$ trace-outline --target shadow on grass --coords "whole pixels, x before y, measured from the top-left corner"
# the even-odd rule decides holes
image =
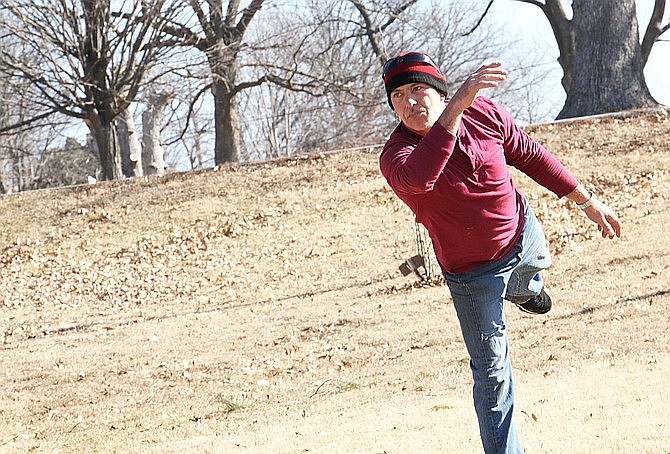
[[[344,285],[296,294],[288,295],[278,298],[268,298],[263,300],[237,304],[230,301],[220,303],[204,309],[198,308],[169,314],[165,314],[142,316],[138,316],[123,320],[106,320],[96,321],[84,324],[74,324],[67,326],[42,331],[42,336],[32,336],[27,339],[64,334],[72,332],[85,332],[97,327],[117,327],[128,326],[133,324],[171,319],[193,314],[203,314],[219,312],[226,310],[236,309],[248,307],[254,307],[296,299],[303,299],[335,292],[357,289],[394,279],[394,277],[388,276],[383,277],[369,278],[364,281],[360,281],[349,285]],[[11,348],[10,345],[5,348]]]
[[[579,311],[556,318],[559,320],[563,320],[572,318],[583,315],[592,314],[604,309],[621,304],[642,301],[647,300],[651,300],[658,297],[662,297],[670,294],[670,290],[659,290],[659,291],[651,293],[640,295],[621,298],[612,303],[607,303],[596,306],[589,306],[584,308]]]

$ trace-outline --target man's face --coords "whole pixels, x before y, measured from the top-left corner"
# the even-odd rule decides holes
[[[422,136],[426,134],[437,120],[445,107],[445,96],[431,86],[423,83],[410,83],[401,86],[392,91],[390,96],[393,107],[396,113],[407,128]]]

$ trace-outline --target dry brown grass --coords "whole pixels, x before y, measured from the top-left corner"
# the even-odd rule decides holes
[[[446,289],[414,285],[414,277],[401,278],[396,266],[415,251],[412,216],[391,193],[377,170],[377,153],[354,152],[245,167],[236,167],[66,189],[25,193],[0,199],[0,331],[2,362],[0,410],[0,452],[394,452],[478,452],[480,444],[471,402],[467,357]],[[509,307],[508,316],[518,391],[517,420],[527,452],[670,452],[670,404],[665,387],[670,366],[670,280],[669,201],[670,121],[665,114],[651,114],[622,119],[608,118],[534,127],[529,130],[618,211],[624,221],[624,238],[605,242],[578,210],[517,174],[545,228],[556,260],[545,276],[556,307],[548,316],[530,317]]]

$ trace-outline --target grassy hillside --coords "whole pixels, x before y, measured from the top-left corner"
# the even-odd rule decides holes
[[[0,452],[93,452],[234,452],[410,452],[423,447],[425,452],[469,452],[480,448],[469,397],[470,380],[465,351],[445,288],[423,287],[396,271],[400,262],[416,252],[412,215],[394,196],[377,170],[378,150],[315,156],[309,158],[19,194],[0,198],[0,333],[3,373],[0,406]],[[653,390],[670,364],[669,303],[670,121],[665,113],[604,118],[530,127],[529,131],[622,216],[625,237],[611,242],[603,240],[578,209],[515,173],[516,182],[527,194],[545,228],[555,262],[545,279],[557,306],[548,316],[530,317],[508,308],[514,360],[520,385],[519,424],[529,452],[575,452],[567,447],[581,446],[592,452],[657,452],[670,446],[668,396]],[[638,418],[636,428],[625,424],[622,417]]]

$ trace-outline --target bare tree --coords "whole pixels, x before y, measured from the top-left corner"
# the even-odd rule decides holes
[[[305,2],[290,15],[287,8],[282,13],[263,16],[263,28],[253,30],[256,42],[266,43],[265,48],[256,51],[258,64],[249,68],[263,73],[272,84],[254,88],[240,96],[240,103],[248,114],[241,117],[245,140],[249,149],[247,157],[251,159],[261,159],[298,154],[332,148],[335,142],[341,147],[346,138],[338,133],[345,131],[349,137],[354,129],[338,115],[333,115],[340,104],[354,104],[361,106],[378,101],[365,84],[370,81],[370,67],[379,65],[378,59],[361,42],[365,43],[365,32],[359,29],[352,33],[349,21],[354,10],[349,2],[327,1]]]
[[[212,127],[210,103],[201,96],[202,91],[194,90],[187,79],[179,86],[180,90],[174,94],[174,102],[167,104],[160,131],[156,132],[167,136],[160,142],[164,143],[165,152],[164,157],[165,165],[174,168],[183,167],[186,163],[183,158],[185,155],[189,169],[197,169],[214,165],[213,149],[215,140]]]
[[[248,113],[240,117],[239,101],[248,90],[257,89],[266,83],[271,83],[296,93],[301,93],[308,97],[322,95],[343,83],[333,79],[330,65],[321,65],[324,59],[314,60],[310,56],[323,51],[322,43],[318,43],[314,49],[309,49],[316,31],[315,23],[305,23],[296,12],[306,10],[305,4],[275,4],[261,0],[251,0],[244,9],[239,1],[210,0],[206,2],[188,1],[193,17],[185,16],[181,23],[173,23],[163,29],[175,37],[177,45],[190,46],[199,50],[206,57],[211,77],[211,90],[214,100],[215,150],[215,164],[237,161],[241,158],[259,155],[253,150],[244,150],[243,143],[247,143]],[[249,27],[253,19],[259,16],[266,5],[263,21],[257,21],[254,28]],[[264,114],[255,112],[254,117]]]
[[[145,174],[161,174],[170,169],[195,169],[214,165],[214,138],[213,117],[210,84],[211,80],[210,73],[198,52],[191,49],[175,58],[171,58],[158,67],[164,74],[153,83],[145,84],[140,95],[144,109],[141,115],[142,126],[143,162]]]
[[[443,2],[419,3],[409,0],[372,0],[328,1],[320,0],[308,3],[293,19],[299,23],[302,39],[292,47],[275,52],[278,59],[285,61],[300,56],[301,61],[309,62],[304,71],[313,74],[323,71],[319,76],[327,85],[326,96],[315,97],[312,92],[303,93],[265,87],[252,90],[242,105],[255,114],[245,118],[245,134],[255,150],[266,150],[264,157],[315,152],[321,150],[372,145],[382,142],[389,131],[397,122],[385,99],[381,73],[382,62],[401,51],[420,50],[428,52],[441,64],[451,87],[456,88],[467,74],[486,60],[496,57],[506,43],[492,27],[481,28],[469,36],[464,36],[479,16],[463,2]],[[284,23],[283,28],[294,28]],[[519,88],[508,85],[505,89]]]
[[[121,177],[124,169],[115,119],[139,96],[150,97],[153,88],[141,82],[170,71],[201,84],[189,93],[180,93],[173,79],[163,87],[178,100],[168,106],[173,112],[188,107],[188,113],[167,117],[150,99],[147,114],[152,119],[143,126],[145,148],[163,170],[169,157],[158,158],[165,146],[167,152],[180,143],[188,151],[191,168],[207,164],[203,154],[211,131],[207,117],[195,113],[213,97],[215,163],[247,159],[257,159],[380,142],[395,121],[385,101],[380,75],[381,63],[401,50],[425,50],[441,62],[451,86],[459,84],[463,76],[494,54],[505,43],[480,30],[466,39],[463,35],[472,25],[472,8],[463,8],[463,2],[442,2],[435,0],[429,4],[412,0],[315,0],[293,4],[249,0],[244,8],[240,2],[177,0],[148,3],[104,0],[55,1],[35,5],[28,1],[11,0],[12,32],[40,52],[40,64],[27,65],[0,52],[10,73],[30,81],[33,91],[28,95],[41,103],[43,115],[60,112],[85,121],[97,143],[105,178]],[[175,51],[175,45],[200,54],[197,64],[174,69],[175,59],[161,58],[160,69],[148,72],[148,63]],[[169,139],[160,141],[158,130],[171,132]],[[160,3],[163,12],[160,19],[153,17]],[[209,67],[205,80],[200,69]]]
[[[70,139],[61,147],[55,146],[56,139],[62,137],[66,126],[58,115],[54,116],[48,121],[39,115],[39,106],[34,103],[30,93],[31,83],[25,79],[11,76],[8,72],[0,70],[0,145],[0,181],[2,185],[2,192],[13,192],[46,187],[52,184],[70,184],[86,181],[86,174],[96,174],[96,167],[89,162],[98,160],[95,156]],[[38,65],[38,58],[30,49],[6,36],[5,43],[13,43],[4,50],[29,65]],[[81,165],[78,171],[76,165]]]
[[[258,51],[267,80],[275,84],[252,89],[241,97],[240,105],[253,114],[242,117],[245,142],[250,145],[249,158],[267,158],[307,153],[380,141],[391,113],[382,107],[380,68],[387,56],[385,48],[390,37],[395,37],[398,29],[395,24],[401,21],[416,0],[387,0],[357,1],[317,0],[303,3],[300,8],[293,8],[293,14],[275,14],[263,17],[263,23],[270,31],[256,41],[267,43],[273,30],[283,30],[285,34],[273,37],[276,45]],[[357,11],[365,11],[364,17]]]
[[[127,176],[143,176],[142,148],[136,132],[135,121],[130,104],[117,117],[116,122],[116,126],[119,133],[119,146],[122,164],[123,174]]]
[[[357,23],[359,30],[364,32],[368,42],[379,61],[382,66],[389,57],[384,40],[384,33],[399,19],[401,14],[417,3],[417,0],[410,0],[388,4],[389,3],[379,5],[373,3],[369,4],[361,0],[349,0],[359,13],[360,19]]]
[[[223,0],[209,0],[202,2],[195,0],[188,0],[188,4],[193,13],[194,22],[190,17],[182,21],[163,25],[163,30],[176,38],[176,45],[189,46],[197,49],[206,56],[210,69],[212,78],[211,87],[214,98],[215,145],[215,164],[233,162],[239,160],[240,148],[239,130],[237,114],[236,95],[242,90],[262,84],[266,79],[262,77],[244,82],[238,82],[239,63],[238,58],[243,46],[244,37],[251,21],[261,8],[266,0],[252,0],[246,8],[240,9],[240,0],[230,0],[224,8]]]
[[[51,124],[41,127],[35,127],[28,131],[18,132],[0,137],[0,179],[3,183],[3,192],[15,192],[59,186],[85,183],[88,176],[96,174],[98,167],[98,157],[93,154],[88,146],[80,144],[73,138],[68,138],[62,146],[53,147],[54,139],[62,134],[62,129]]]
[[[575,0],[572,5],[575,43],[574,61],[566,101],[557,118],[565,118],[640,108],[652,107],[658,105],[649,92],[643,73],[644,63],[639,37],[635,0],[621,0],[612,2],[605,9],[599,0]]]
[[[643,70],[653,46],[670,27],[670,23],[663,25],[666,0],[655,0],[652,15],[640,45],[635,0],[622,0],[605,4],[598,0],[573,0],[571,16],[561,0],[516,0],[539,7],[550,24],[560,52],[558,61],[563,71],[562,85],[568,97],[557,118],[564,118],[638,108],[650,107],[658,105],[649,93],[644,77]],[[485,16],[491,4],[496,0],[490,0],[484,14]]]
[[[36,64],[28,64],[8,52],[3,42],[7,37],[0,37],[0,66],[15,76],[29,80],[32,86],[31,95],[43,109],[36,118],[58,113],[85,121],[95,139],[99,153],[103,179],[114,179],[122,177],[122,168],[114,119],[134,100],[141,85],[143,77],[151,64],[172,49],[161,45],[162,24],[171,20],[176,11],[168,0],[161,0],[134,2],[123,0],[112,4],[111,0],[50,0],[39,2],[24,0],[4,0],[4,26],[13,38],[28,46],[40,57]]]
[[[162,116],[167,104],[172,96],[171,93],[161,92],[163,93],[152,93],[148,98],[147,107],[142,115],[143,133],[143,142],[142,152],[144,165],[147,175],[163,175],[167,167],[164,158],[164,149],[161,143],[160,136],[160,128]]]
[[[290,156],[295,152],[293,139],[296,132],[291,114],[292,106],[296,103],[309,104],[310,100],[291,93],[288,89],[270,84],[265,84],[242,94],[239,104],[240,110],[250,113],[241,117],[242,138],[245,142],[246,153],[241,158],[248,161],[280,158],[284,156]],[[307,133],[301,130],[300,135]]]

